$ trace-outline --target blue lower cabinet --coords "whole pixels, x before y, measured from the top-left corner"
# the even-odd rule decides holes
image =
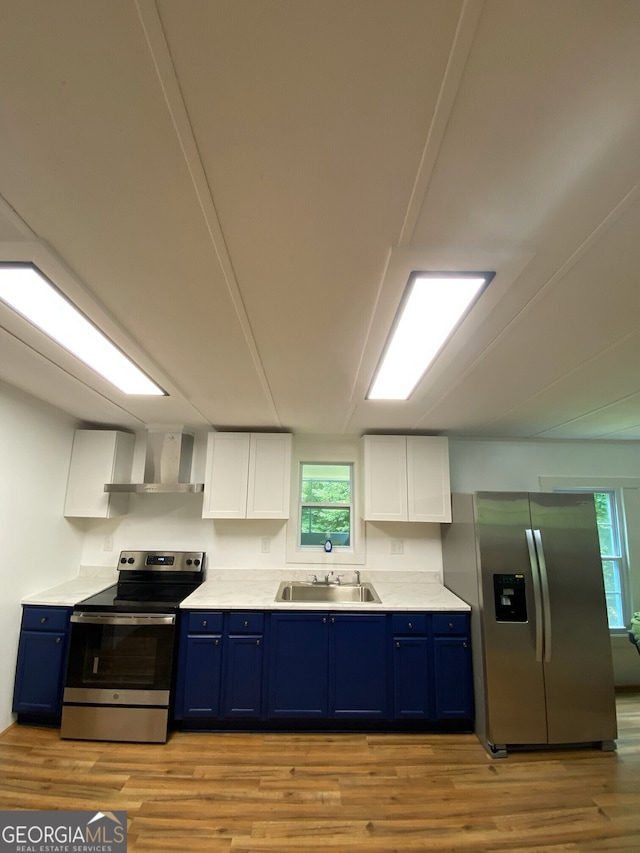
[[[202,636],[190,636],[187,640],[184,668],[185,682],[181,705],[183,717],[218,717],[220,713],[220,703],[222,660],[222,635],[204,635]]]
[[[394,717],[398,720],[430,719],[432,715],[430,697],[432,681],[433,683],[430,650],[430,640],[425,636],[396,636],[393,641],[393,661]]]
[[[264,647],[262,635],[229,635],[225,641],[225,668],[222,716],[229,718],[237,717],[260,718],[262,714],[263,674],[263,651]]]
[[[183,719],[216,718],[220,716],[220,703],[222,676],[222,659],[223,647],[222,638],[223,616],[222,612],[194,611],[181,613],[178,665],[178,673],[174,717],[179,720]]]
[[[438,720],[472,719],[474,712],[472,670],[469,638],[465,636],[457,637],[434,637],[434,683],[435,715]]]
[[[388,715],[387,689],[389,668],[387,661],[386,618],[383,614],[331,614],[329,624],[329,715],[340,718],[374,718],[385,719]]]
[[[396,720],[428,720],[433,718],[432,688],[433,684],[432,648],[430,637],[431,623],[431,615],[426,613],[400,612],[391,614],[391,623],[393,635],[393,715]]]
[[[271,616],[268,715],[272,718],[287,717],[327,719],[334,718],[384,718],[387,713],[388,669],[386,643],[386,615],[309,613],[275,613]]]
[[[328,713],[328,613],[287,612],[271,614],[269,643],[270,647],[269,661],[268,716],[272,718],[325,718]]]
[[[264,614],[260,612],[182,611],[181,617],[174,719],[189,720],[213,721],[236,718],[259,718],[263,716],[264,645],[263,638]]]
[[[34,606],[24,606],[19,643],[12,710],[18,714],[54,722],[60,719],[68,651],[69,621],[72,608],[57,608]]]
[[[468,613],[441,613],[433,615],[434,673],[434,692],[436,717],[441,720],[472,720],[474,715],[473,680],[470,635],[470,618]]]
[[[342,728],[351,720],[364,720],[371,724],[468,726],[473,717],[473,692],[468,614],[337,612],[333,611],[215,612],[191,611],[181,615],[175,719],[198,725],[243,725],[242,720],[280,727],[296,720],[312,728],[324,724]]]

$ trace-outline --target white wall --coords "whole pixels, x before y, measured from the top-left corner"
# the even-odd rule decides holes
[[[84,522],[86,531],[82,554],[82,565],[93,566],[116,565],[119,550],[156,548],[205,550],[212,568],[306,568],[311,572],[340,566],[346,573],[351,567],[363,570],[427,570],[442,573],[439,524],[366,523],[365,546],[361,564],[342,563],[338,548],[330,554],[317,553],[318,562],[306,564],[294,561],[287,543],[287,522],[282,520],[213,520],[201,518],[202,495],[131,494],[129,498],[129,513],[125,516],[101,521],[89,520]],[[361,453],[360,439],[329,436],[294,438],[294,460],[299,456],[320,461],[358,461]],[[197,435],[194,448],[193,479],[200,482],[203,478],[206,441],[202,435]],[[141,432],[136,443],[134,474],[141,477],[144,436]],[[403,554],[391,554],[391,542],[402,541]],[[268,540],[269,553],[263,553],[263,540]],[[292,512],[295,516],[296,497],[292,496]],[[297,464],[291,479],[295,484]],[[113,550],[105,551],[105,544]]]
[[[11,710],[17,646],[21,615],[20,601],[22,597],[54,585],[77,574],[82,543],[83,533],[64,519],[62,514],[65,489],[75,422],[71,418],[0,382],[0,623],[3,627],[0,637],[0,732],[12,722]]]
[[[562,477],[573,479],[583,486],[618,487],[622,489],[626,519],[633,610],[640,610],[640,442],[628,441],[611,442],[589,441],[577,442],[555,441],[514,441],[450,439],[450,458],[452,491],[468,493],[480,490],[542,491],[545,478]],[[640,685],[640,658],[625,635],[612,638],[612,645],[616,685]]]

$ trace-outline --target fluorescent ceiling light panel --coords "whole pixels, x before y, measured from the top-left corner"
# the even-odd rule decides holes
[[[30,322],[125,394],[165,396],[165,392],[153,382],[110,341],[32,264],[0,264],[0,299]]]
[[[495,272],[475,273],[425,273],[412,273],[393,325],[392,330],[367,398],[374,400],[407,400],[427,369],[457,326],[494,276]]]

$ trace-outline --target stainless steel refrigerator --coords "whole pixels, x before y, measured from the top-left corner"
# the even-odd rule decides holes
[[[591,744],[614,750],[617,735],[612,657],[593,494],[571,493],[482,493],[452,496],[452,525],[442,525],[444,584],[471,605],[471,612],[477,735],[492,757],[504,757],[512,747],[570,744]]]

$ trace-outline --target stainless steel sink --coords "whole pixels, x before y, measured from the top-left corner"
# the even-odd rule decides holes
[[[371,602],[382,603],[374,588],[370,583],[350,584],[335,584],[303,582],[294,581],[290,582],[285,581],[280,584],[276,597],[277,602],[305,602],[312,603]]]

